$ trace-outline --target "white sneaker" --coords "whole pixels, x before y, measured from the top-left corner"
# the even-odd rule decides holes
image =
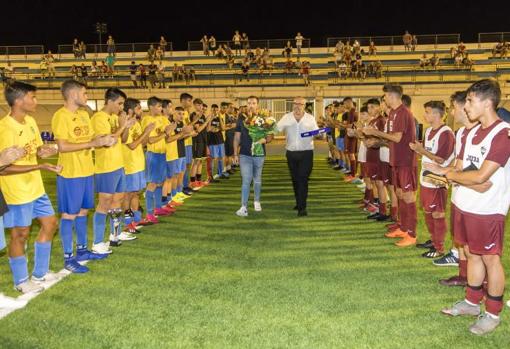
[[[102,243],[94,244],[92,247],[92,252],[100,254],[111,254],[112,252],[112,251],[109,247],[109,243],[101,242]]]
[[[46,282],[49,283],[49,282],[53,282],[61,280],[63,277],[63,275],[58,273],[55,273],[51,271],[48,271],[43,277],[39,278],[32,276],[31,279],[33,282],[39,285]]]
[[[361,189],[365,189],[366,188],[366,184],[364,183],[357,185],[357,188]]]
[[[236,215],[240,217],[244,217],[248,216],[248,212],[246,206],[241,206],[241,207],[236,213]]]
[[[262,210],[261,203],[256,201],[254,203],[254,210],[257,212],[261,212]]]
[[[506,304],[509,308],[510,306],[510,300],[508,300]]]
[[[0,293],[0,309],[18,309],[22,308],[27,305],[28,301],[24,300],[18,300],[18,299],[6,296],[2,293]]]
[[[39,293],[43,291],[44,287],[41,286],[30,280],[28,280],[24,282],[15,286],[14,289],[24,294],[31,293]]]
[[[137,239],[138,238],[134,235],[128,232],[121,232],[119,236],[118,237],[119,240],[124,241],[129,241]]]
[[[217,174],[216,173],[213,177],[213,179],[219,179],[220,176]]]

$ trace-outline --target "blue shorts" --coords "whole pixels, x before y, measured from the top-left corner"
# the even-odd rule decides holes
[[[186,159],[186,163],[187,165],[191,164],[193,159],[192,150],[192,145],[188,145],[186,146],[185,147]]]
[[[210,156],[212,158],[221,158],[225,157],[225,148],[224,144],[220,144],[218,145],[211,145],[209,146]]]
[[[61,176],[57,176],[57,204],[59,213],[65,213],[73,215],[79,213],[81,209],[90,209],[94,208],[94,176],[90,176],[77,178],[65,178]]]
[[[95,175],[95,188],[97,193],[106,193],[111,194],[120,193],[124,193],[126,190],[124,169],[121,168],[112,172],[104,173]]]
[[[4,249],[6,247],[6,243],[4,231],[3,221],[3,217],[1,215],[0,218],[0,250]]]
[[[166,177],[169,179],[176,175],[177,174],[176,161],[178,160],[173,160],[171,161],[167,161],[166,164],[167,171],[166,172]]]
[[[126,192],[138,192],[146,188],[146,182],[145,171],[141,171],[136,173],[130,174],[125,176],[126,188],[125,186]]]
[[[161,184],[165,181],[166,177],[166,153],[160,153],[146,152],[146,182],[151,183]]]
[[[175,174],[184,173],[186,170],[186,158],[184,157],[176,160],[177,162],[177,173]]]
[[[28,227],[31,226],[34,219],[43,217],[54,216],[55,213],[47,194],[45,194],[33,201],[25,204],[15,205],[8,205],[9,210],[3,217],[5,228],[24,227]]]
[[[344,139],[343,137],[339,137],[337,138],[336,139],[336,145],[337,149],[343,151],[345,150],[345,146]]]

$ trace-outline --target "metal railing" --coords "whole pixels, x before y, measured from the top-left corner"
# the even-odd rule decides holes
[[[404,48],[403,35],[397,36],[380,36],[358,37],[354,36],[346,37],[337,37],[327,38],[327,43],[328,51],[336,46],[339,41],[343,41],[344,45],[347,41],[352,45],[355,40],[359,42],[361,46],[369,46],[371,41],[373,41],[376,47],[381,46],[389,46],[391,51],[401,50]],[[458,44],[460,41],[460,34],[435,34],[431,35],[416,35],[417,41],[417,45],[434,45],[434,48],[441,44]]]
[[[138,53],[146,53],[153,44],[155,50],[160,46],[159,42],[154,42],[152,43],[117,43],[113,46],[115,53],[127,53],[134,57]],[[86,44],[86,55],[92,55],[97,58],[100,54],[107,54],[109,50],[107,44]],[[64,54],[73,54],[73,45],[58,45],[58,52],[59,58]],[[168,42],[164,51],[166,55],[172,55],[173,47],[172,42]]]
[[[287,44],[287,42],[290,42],[292,46],[294,51],[297,52],[296,39],[267,39],[265,40],[248,40],[248,47],[253,51],[259,48],[262,50],[266,48],[271,49],[279,49],[283,50]],[[188,54],[191,55],[191,51],[204,51],[204,47],[202,41],[188,41]],[[216,49],[223,45],[230,47],[235,55],[235,49],[234,42],[230,40],[221,40],[216,42]],[[310,52],[311,43],[311,39],[302,39],[302,52]],[[244,52],[245,43],[241,42],[241,50]]]
[[[491,33],[479,33],[478,36],[478,42],[479,44],[484,43],[492,43],[510,41],[510,32],[493,32]]]
[[[44,45],[28,45],[26,46],[0,46],[0,57],[3,56],[8,60],[13,56],[23,56],[26,60],[28,55],[36,55],[34,54],[40,55],[44,54]]]

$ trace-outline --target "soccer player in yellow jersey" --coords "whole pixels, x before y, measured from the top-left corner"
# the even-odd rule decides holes
[[[173,177],[177,175],[176,161],[179,157],[178,156],[177,141],[181,136],[175,134],[175,129],[176,125],[173,121],[172,117],[173,113],[173,107],[171,101],[167,99],[162,99],[162,110],[163,114],[169,121],[173,129],[172,133],[165,137],[166,147],[166,162],[167,170],[165,182],[163,188],[163,193],[162,200],[165,208],[171,211],[173,211],[184,203],[182,198],[178,199],[175,197],[176,193],[176,179]],[[174,195],[171,195],[173,191]]]
[[[92,116],[91,123],[95,135],[112,135],[116,142],[110,147],[103,147],[95,148],[95,190],[98,194],[99,201],[96,208],[93,225],[94,239],[93,252],[100,253],[111,253],[110,246],[120,246],[121,240],[132,240],[136,237],[130,235],[120,236],[120,227],[123,214],[122,205],[125,189],[125,182],[124,165],[121,142],[126,143],[129,128],[134,124],[134,118],[129,119],[123,114],[124,102],[127,97],[125,93],[117,88],[108,88],[105,93],[105,105],[103,109]],[[107,216],[110,220],[110,244],[104,242],[105,226]]]
[[[186,170],[184,176],[183,183],[184,187],[182,192],[187,195],[192,195],[193,191],[189,185],[190,175],[189,177],[190,167],[193,161],[192,152],[192,134],[185,138],[186,165]],[[180,96],[180,100],[181,106],[184,110],[183,119],[184,125],[192,125],[190,118],[190,115],[192,107],[193,96],[187,93],[182,93]]]
[[[84,84],[74,80],[66,80],[61,87],[61,91],[64,101],[64,106],[56,111],[51,122],[53,131],[59,151],[58,164],[64,168],[57,178],[57,190],[58,210],[61,215],[59,231],[64,253],[64,268],[74,273],[84,273],[89,271],[88,267],[77,262],[88,260],[98,260],[106,258],[108,254],[97,254],[88,250],[88,210],[94,209],[94,165],[92,155],[92,149],[96,147],[104,147],[113,144],[114,138],[110,135],[94,137],[93,130],[88,113],[84,109],[87,105],[87,92]],[[73,225],[76,235],[76,257],[73,253]]]
[[[28,114],[35,113],[37,105],[36,92],[36,87],[22,82],[14,82],[6,86],[4,93],[7,102],[10,108],[9,114],[0,120],[0,151],[15,146],[24,148],[25,155],[1,171],[0,183],[9,211],[3,217],[5,227],[11,230],[11,239],[9,245],[9,262],[13,277],[15,288],[22,293],[41,292],[44,288],[38,284],[45,281],[54,281],[60,278],[59,274],[49,272],[49,267],[52,238],[57,226],[57,220],[51,203],[45,191],[40,170],[43,169],[57,173],[61,170],[60,166],[48,164],[38,164],[37,158],[44,158],[57,154],[56,146],[43,144],[38,127],[34,118]],[[25,245],[28,239],[32,220],[37,218],[41,227],[34,245],[35,252],[33,278],[29,280],[27,260],[25,253]]]
[[[129,118],[136,118],[134,125],[129,130],[127,140],[122,146],[125,167],[126,183],[126,193],[124,203],[126,231],[130,233],[137,233],[137,223],[140,223],[142,219],[139,202],[139,194],[146,186],[145,167],[145,157],[143,147],[147,142],[150,134],[155,126],[154,122],[148,124],[143,131],[139,121],[142,116],[142,110],[139,99],[127,98],[124,104],[124,111]]]
[[[154,96],[149,98],[147,102],[149,110],[149,114],[144,116],[142,120],[142,129],[144,130],[151,123],[155,123],[155,127],[150,134],[147,146],[146,159],[146,178],[148,183],[146,193],[146,208],[147,214],[146,218],[142,221],[142,225],[148,225],[158,223],[156,216],[164,216],[172,214],[169,210],[162,208],[162,186],[166,177],[166,146],[165,137],[173,131],[168,120],[162,114],[162,101],[158,98]]]

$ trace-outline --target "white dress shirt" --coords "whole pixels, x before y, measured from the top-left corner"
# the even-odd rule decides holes
[[[298,123],[293,112],[284,115],[277,124],[278,131],[286,133],[286,149],[289,151],[295,151],[314,150],[313,137],[301,137],[301,133],[308,132],[318,129],[318,126],[315,118],[312,114],[305,113]]]

